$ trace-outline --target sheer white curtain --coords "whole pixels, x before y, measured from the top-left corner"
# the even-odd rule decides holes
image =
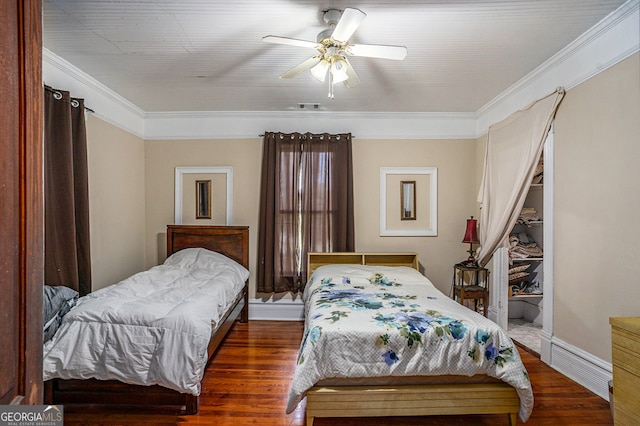
[[[542,152],[544,142],[559,104],[564,96],[564,90],[560,88],[553,93],[531,104],[524,109],[516,112],[504,120],[489,127],[483,176],[477,201],[481,204],[480,231],[480,247],[477,257],[479,264],[484,265],[489,261],[495,250],[505,243],[516,221],[523,206],[529,187]]]

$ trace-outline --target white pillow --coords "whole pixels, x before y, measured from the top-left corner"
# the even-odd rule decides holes
[[[164,265],[185,269],[203,269],[215,271],[227,269],[231,270],[237,274],[243,282],[247,280],[249,276],[249,272],[246,268],[235,261],[219,253],[202,248],[188,248],[179,251],[173,254],[165,260]]]
[[[374,274],[381,274],[388,278],[390,281],[404,284],[419,283],[423,284],[426,279],[419,271],[413,268],[404,266],[385,266],[369,265],[347,264],[332,264],[319,267],[314,271],[313,276],[314,280],[330,277],[348,277],[351,284],[356,285],[369,283]]]

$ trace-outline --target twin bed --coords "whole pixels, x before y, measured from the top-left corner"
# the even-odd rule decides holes
[[[67,313],[53,337],[44,344],[45,404],[63,404],[67,411],[94,409],[112,409],[189,414],[198,412],[201,379],[206,366],[236,319],[246,322],[248,318],[248,271],[249,265],[248,226],[196,226],[168,225],[167,230],[167,259],[163,264],[80,298],[74,308]]]
[[[416,416],[450,414],[508,414],[510,425],[515,425],[517,414],[525,422],[533,408],[533,395],[526,370],[511,339],[493,322],[454,301],[442,293],[418,271],[417,254],[410,253],[310,253],[308,258],[310,278],[304,291],[305,313],[305,330],[290,391],[287,412],[292,412],[306,395],[307,425],[312,425],[315,417]]]
[[[308,253],[309,280],[303,296],[305,303],[305,328],[286,410],[291,413],[306,396],[307,425],[312,425],[316,417],[414,416],[448,414],[507,414],[511,425],[515,425],[517,415],[526,422],[534,403],[527,372],[511,339],[494,323],[448,298],[419,272],[416,253]],[[99,290],[78,300],[44,350],[45,399],[46,404],[63,404],[66,410],[113,407],[187,414],[198,412],[200,384],[206,366],[235,320],[248,321],[248,227],[168,225],[166,263],[136,275],[108,289]],[[147,305],[146,315],[131,315]],[[85,366],[85,358],[95,361]],[[187,324],[185,317],[196,317]]]

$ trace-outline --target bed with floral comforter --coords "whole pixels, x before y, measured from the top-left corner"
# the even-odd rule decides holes
[[[524,422],[529,418],[533,405],[533,395],[528,375],[515,346],[504,330],[488,319],[454,301],[435,288],[432,283],[414,268],[355,265],[327,265],[316,269],[306,287],[303,297],[305,304],[305,329],[290,390],[287,412],[293,411],[309,389],[322,380],[332,378],[348,378],[441,375],[473,376],[481,374],[499,379],[515,388],[520,398],[519,416]]]

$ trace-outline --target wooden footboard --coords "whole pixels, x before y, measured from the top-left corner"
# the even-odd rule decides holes
[[[106,381],[93,379],[81,380],[69,380],[53,379],[45,382],[44,391],[44,404],[64,404],[65,411],[70,413],[77,412],[85,413],[90,412],[150,413],[167,414],[194,414],[198,412],[199,397],[189,394],[185,394],[156,385],[148,386],[132,385],[113,380]]]
[[[307,392],[306,418],[308,426],[313,425],[315,417],[378,417],[482,414],[508,414],[510,426],[515,426],[520,403],[516,389],[505,383],[490,383],[488,384],[444,384],[422,385],[382,386],[369,387],[358,386],[314,387]]]

